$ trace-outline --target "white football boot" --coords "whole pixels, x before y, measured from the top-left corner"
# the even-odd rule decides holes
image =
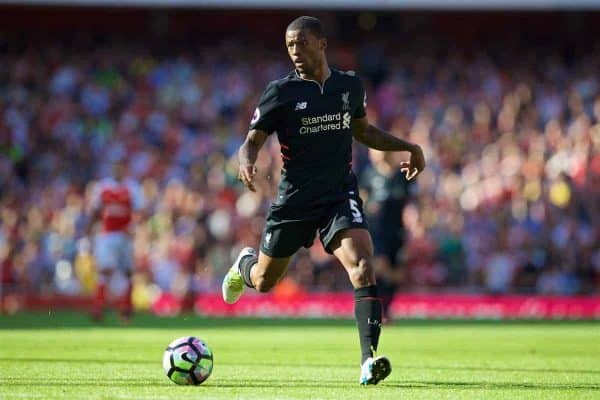
[[[370,357],[364,362],[361,368],[361,374],[359,382],[362,385],[374,385],[378,384],[381,380],[385,379],[391,372],[391,364],[388,358],[384,356],[379,356],[374,358]]]
[[[238,301],[244,290],[245,285],[239,269],[239,265],[242,258],[248,256],[256,256],[256,251],[250,247],[244,247],[241,251],[237,258],[223,279],[222,288],[222,293],[223,299],[227,304],[232,304]]]

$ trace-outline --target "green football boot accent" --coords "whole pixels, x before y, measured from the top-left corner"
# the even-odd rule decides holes
[[[229,304],[233,304],[238,301],[244,290],[245,284],[240,272],[239,267],[241,259],[247,256],[252,256],[256,257],[256,252],[252,247],[247,247],[242,249],[236,260],[223,279],[222,288],[222,295],[225,302]]]

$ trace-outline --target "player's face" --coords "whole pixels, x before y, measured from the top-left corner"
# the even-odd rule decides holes
[[[308,31],[304,30],[290,30],[286,32],[286,44],[288,53],[297,71],[302,74],[310,75],[314,75],[315,71],[322,65],[322,61],[325,53],[326,44],[326,40],[318,38]]]

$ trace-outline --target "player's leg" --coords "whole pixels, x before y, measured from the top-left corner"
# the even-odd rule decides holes
[[[376,284],[375,272],[372,264],[373,252],[372,242],[367,229],[352,228],[338,231],[329,245],[329,249],[343,265],[347,272],[355,293],[355,315],[359,329],[362,356],[361,364],[368,358],[372,356],[377,347],[380,333],[381,313],[381,304]]]
[[[354,288],[355,306],[355,316],[359,333],[361,352],[361,384],[376,384],[390,374],[392,368],[389,361],[385,356],[374,357],[374,353],[377,349],[381,330],[382,311],[373,264],[373,246],[362,208],[362,201],[358,195],[358,191],[355,184],[349,188],[349,198],[337,204],[330,212],[329,218],[323,221],[319,229],[320,238],[326,251],[335,255],[345,268]]]
[[[104,268],[99,270],[98,271],[96,289],[94,297],[92,306],[91,315],[92,319],[96,321],[101,321],[104,316],[104,309],[106,304],[107,290],[107,286],[111,280],[115,269],[109,268]]]
[[[279,282],[286,272],[291,257],[278,258],[267,255],[261,251],[258,258],[248,258],[241,263],[240,269],[242,273],[242,277],[246,286],[251,287],[262,293],[267,293]]]
[[[381,302],[376,284],[374,268],[372,263],[373,253],[373,246],[369,232],[362,228],[352,228],[338,231],[331,242],[329,248],[342,264],[346,270],[354,288],[355,300],[355,316],[359,333],[361,352],[361,371],[360,384],[376,384],[387,377],[391,371],[391,364],[385,356],[373,357],[378,346],[381,329],[382,313]]]
[[[91,313],[92,318],[97,321],[102,320],[107,296],[107,287],[112,277],[118,262],[117,253],[118,249],[114,245],[114,238],[109,234],[101,233],[96,236],[94,243],[94,256],[96,265],[97,277],[96,289],[93,301]]]
[[[126,280],[126,284],[124,292],[121,294],[121,298],[119,302],[119,313],[122,322],[129,323],[133,315],[132,292],[133,285],[132,281],[132,277],[134,266],[134,256],[132,239],[124,233],[119,240],[120,256],[119,266]]]
[[[223,280],[222,289],[223,298],[226,303],[232,304],[236,302],[243,292],[245,287],[253,288],[260,292],[265,293],[271,290],[284,275],[291,257],[276,258],[268,256],[262,252],[257,256],[255,250],[249,246],[243,249]]]
[[[268,220],[263,233],[259,254],[251,247],[244,248],[241,252],[223,280],[222,291],[224,301],[231,304],[237,301],[246,287],[253,288],[260,292],[265,293],[271,290],[284,275],[292,255],[301,247],[307,245],[308,242],[312,243],[316,229],[312,221],[295,221],[289,222],[281,221],[274,223]]]

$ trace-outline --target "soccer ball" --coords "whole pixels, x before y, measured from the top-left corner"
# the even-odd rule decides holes
[[[163,368],[168,378],[175,383],[181,385],[198,385],[204,382],[211,374],[213,367],[213,353],[204,341],[195,337],[190,336],[179,338],[170,343],[164,352],[163,361]]]

